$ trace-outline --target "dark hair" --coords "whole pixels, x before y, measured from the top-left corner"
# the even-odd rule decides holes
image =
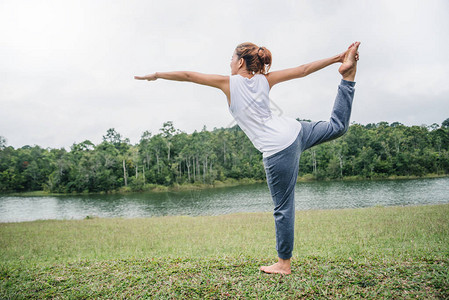
[[[247,70],[252,73],[259,73],[266,74],[269,70],[271,66],[272,60],[271,52],[267,48],[258,46],[254,44],[249,42],[239,44],[236,48],[235,51],[239,59],[241,58],[245,59]]]

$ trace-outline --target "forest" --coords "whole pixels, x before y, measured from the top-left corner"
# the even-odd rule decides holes
[[[55,193],[87,193],[149,190],[150,186],[160,185],[167,186],[193,184],[212,184],[229,179],[239,180],[243,179],[266,180],[261,154],[252,144],[241,129],[236,125],[230,128],[221,128],[208,131],[204,126],[202,130],[188,134],[174,127],[173,122],[167,120],[156,134],[146,130],[142,135],[139,142],[134,145],[113,128],[109,129],[103,137],[102,142],[96,145],[89,140],[71,145],[70,150],[43,148],[37,145],[23,147],[16,149],[8,145],[5,137],[0,136],[0,192],[45,191]],[[367,179],[398,177],[419,177],[431,174],[443,176],[449,174],[449,117],[440,125],[435,123],[429,126],[406,126],[398,122],[391,123],[383,122],[364,125],[352,123],[344,137],[314,147],[302,153],[300,164],[299,176],[310,180],[335,180],[348,178]]]

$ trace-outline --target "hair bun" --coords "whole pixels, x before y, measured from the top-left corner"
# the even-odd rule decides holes
[[[264,47],[260,47],[253,43],[246,42],[238,45],[235,50],[235,53],[239,59],[243,58],[245,62],[247,70],[253,74],[258,73],[266,74],[271,66],[271,51]]]
[[[259,47],[258,52],[257,54],[261,61],[265,64],[270,64],[271,62],[271,58],[269,57],[268,56],[265,50],[267,49],[263,47]]]

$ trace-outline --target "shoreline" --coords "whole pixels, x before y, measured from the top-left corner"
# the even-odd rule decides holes
[[[142,190],[134,190],[130,187],[123,187],[117,190],[105,192],[83,192],[61,193],[53,193],[42,190],[38,191],[0,193],[0,196],[57,196],[80,195],[96,195],[119,194],[142,193],[153,192],[157,193],[164,192],[176,192],[202,190],[255,184],[266,183],[266,180],[259,180],[248,178],[244,178],[239,180],[233,179],[228,179],[224,181],[216,181],[212,184],[197,183],[181,184],[176,183],[170,186],[167,186],[155,184],[146,184]],[[428,174],[421,176],[398,176],[394,175],[386,177],[382,177],[364,178],[360,176],[349,176],[338,179],[316,179],[312,174],[307,174],[300,177],[298,176],[297,182],[310,182],[353,181],[361,181],[404,180],[425,179],[442,178],[449,177],[449,174]]]
[[[181,215],[164,215],[128,217],[119,216],[109,217],[102,217],[94,215],[88,215],[82,218],[58,219],[41,219],[21,221],[10,221],[6,222],[0,221],[0,226],[15,224],[45,223],[54,222],[79,222],[92,220],[108,222],[114,221],[127,222],[151,220],[157,221],[158,220],[170,220],[197,219],[222,218],[232,218],[244,216],[250,217],[258,215],[265,215],[272,216],[272,211],[257,211],[255,212],[235,212],[223,214],[211,215],[189,215],[185,214]],[[374,210],[379,209],[388,209],[392,210],[404,208],[430,207],[434,206],[449,207],[449,203],[426,203],[422,204],[396,205],[378,205],[362,207],[330,208],[328,209],[324,208],[320,208],[300,210],[295,210],[295,214],[326,213],[332,214],[333,213],[352,211]]]

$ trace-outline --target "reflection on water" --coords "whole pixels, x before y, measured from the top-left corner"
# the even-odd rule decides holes
[[[121,195],[89,195],[37,197],[0,196],[0,222],[7,222],[28,221],[40,219],[81,219],[87,216],[110,217],[144,217],[174,215],[217,215],[240,212],[265,212],[272,211],[273,205],[267,184],[258,184],[194,191],[155,193],[141,193]],[[449,178],[384,181],[317,182],[297,183],[295,192],[296,210],[351,208],[375,206],[435,204],[449,203]]]

